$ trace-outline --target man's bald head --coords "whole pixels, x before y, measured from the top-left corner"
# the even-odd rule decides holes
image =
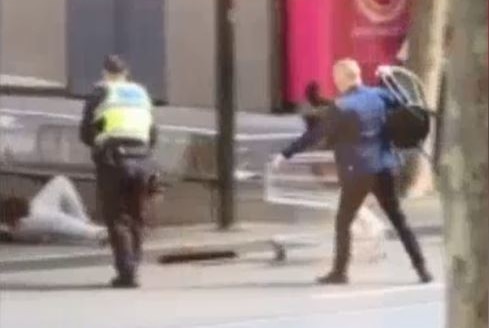
[[[335,84],[337,88],[340,92],[344,92],[353,87],[358,86],[362,84],[361,69],[357,61],[349,58],[345,58],[347,59],[342,59],[336,62],[333,68],[333,76]]]

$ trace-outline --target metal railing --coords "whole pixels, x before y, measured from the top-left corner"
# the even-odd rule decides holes
[[[270,163],[268,163],[265,175],[264,192],[264,200],[271,203],[300,206],[315,208],[335,208],[339,197],[339,183],[332,151],[318,151],[316,152],[304,153],[296,156],[279,167],[275,167]]]
[[[78,131],[79,118],[73,115],[30,112],[18,110],[0,109],[0,172],[14,174],[38,176],[51,176],[57,174],[63,174],[75,179],[93,179],[94,170],[89,149],[79,142]],[[212,130],[185,126],[174,126],[160,125],[158,146],[155,151],[155,158],[162,173],[171,180],[184,180],[209,182],[217,179],[215,148],[216,133]],[[236,134],[236,168],[235,177],[239,180],[245,180],[251,177],[263,176],[264,168],[270,153],[276,152],[298,135],[294,133]]]

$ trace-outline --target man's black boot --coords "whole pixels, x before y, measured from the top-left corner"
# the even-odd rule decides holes
[[[425,266],[420,266],[416,268],[416,272],[417,272],[420,279],[420,282],[426,284],[432,282],[434,278],[433,277],[431,273],[427,270]]]
[[[112,288],[129,289],[133,288],[137,288],[139,287],[139,283],[137,281],[134,277],[135,276],[118,276],[111,280],[111,284]]]
[[[330,272],[330,273],[320,277],[315,281],[320,284],[347,284],[348,282],[348,278],[346,274],[342,272],[336,271],[335,271]]]

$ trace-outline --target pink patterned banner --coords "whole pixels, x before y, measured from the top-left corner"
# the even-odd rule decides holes
[[[386,64],[393,63],[402,43],[406,37],[409,24],[409,0],[287,0],[287,27],[286,32],[287,53],[286,90],[287,100],[294,103],[302,102],[304,98],[304,87],[311,81],[319,82],[325,95],[333,96],[336,91],[333,85],[331,74],[331,68],[335,61],[344,57],[353,57],[361,63],[366,81],[371,83],[375,81],[374,74],[376,67],[380,64]]]
[[[400,49],[402,44],[406,37],[409,26],[409,0],[354,0],[354,21],[351,32],[352,44],[352,56],[360,61],[364,69],[365,79],[369,82],[373,82],[375,69],[380,64],[390,64],[396,62],[396,56]]]

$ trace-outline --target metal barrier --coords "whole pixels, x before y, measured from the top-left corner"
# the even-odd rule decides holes
[[[38,175],[66,174],[73,178],[93,174],[93,166],[89,149],[78,141],[78,122],[67,117],[60,116],[54,117],[38,115],[23,115],[21,111],[17,114],[5,114],[0,110],[0,138],[0,168],[3,172]],[[155,152],[155,157],[162,171],[173,176],[181,176],[187,168],[184,162],[191,144],[201,144],[199,137],[176,131],[163,131],[160,136],[160,143]]]
[[[72,172],[79,170],[84,174],[93,169],[90,152],[78,139],[78,117],[60,114],[39,114],[28,112],[0,109],[0,169],[8,169],[12,172],[16,169],[23,171],[27,169],[32,171],[37,167],[40,171],[44,171],[51,167],[61,171]],[[159,143],[154,155],[163,173],[178,179],[205,180],[215,180],[217,176],[215,159],[216,135],[214,130],[198,129],[182,126],[170,126],[160,125],[159,130]],[[272,133],[270,134],[241,134],[236,136],[237,146],[236,156],[237,170],[242,173],[246,171],[261,175],[269,154],[278,151],[298,135],[291,133]]]
[[[334,158],[332,152],[326,151],[299,154],[278,168],[276,168],[268,162],[265,176],[264,197],[265,201],[272,203],[318,208],[336,208],[339,195],[339,185]]]
[[[74,115],[42,113],[31,111],[0,109],[0,193],[15,191],[27,196],[31,195],[37,191],[43,183],[53,176],[61,174],[73,179],[78,185],[91,186],[84,188],[84,199],[87,204],[93,201],[94,167],[91,160],[90,151],[78,141],[78,125],[80,118]],[[169,191],[171,206],[176,204],[175,199],[182,200],[176,207],[186,206],[202,212],[203,203],[211,218],[215,206],[213,198],[217,181],[215,156],[216,142],[216,133],[211,129],[206,129],[181,126],[170,126],[160,125],[159,130],[159,143],[154,155],[167,185],[176,186]],[[235,177],[239,184],[236,192],[239,199],[246,201],[246,208],[251,208],[259,203],[263,206],[262,193],[264,171],[269,154],[278,152],[298,134],[291,133],[250,134],[236,135],[236,166]],[[186,216],[175,209],[175,217]],[[192,188],[189,183],[205,187]],[[199,206],[189,205],[196,201]],[[192,214],[192,220],[198,216]],[[248,209],[243,211],[252,212]]]

